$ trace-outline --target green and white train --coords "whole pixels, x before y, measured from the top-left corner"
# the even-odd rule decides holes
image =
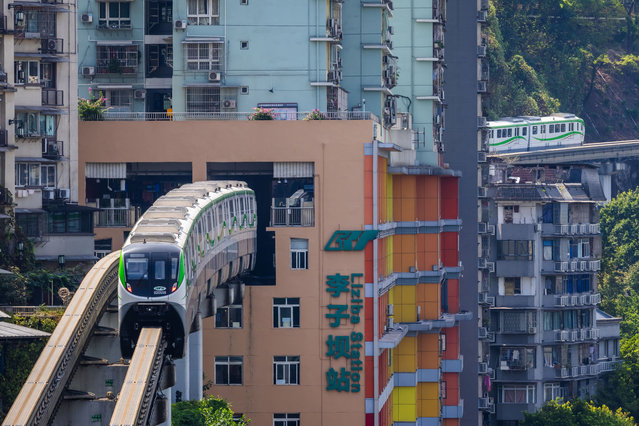
[[[124,357],[131,357],[141,329],[146,326],[162,326],[167,337],[167,352],[175,358],[183,358],[187,339],[198,312],[213,312],[214,308],[206,310],[206,306],[211,306],[213,289],[244,271],[253,269],[255,263],[257,222],[255,194],[243,181],[208,181],[183,185],[160,198],[142,216],[130,233],[120,254],[118,299],[121,349]]]
[[[526,151],[544,149],[583,144],[585,132],[584,121],[573,114],[559,113],[544,117],[527,116],[502,118],[496,121],[487,122],[488,134],[488,144],[490,152],[516,151]]]

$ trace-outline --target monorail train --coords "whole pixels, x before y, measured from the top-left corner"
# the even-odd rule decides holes
[[[583,144],[585,132],[584,121],[573,114],[559,113],[544,117],[527,116],[502,118],[496,121],[487,122],[488,132],[488,144],[490,152],[517,151],[527,151],[539,149],[546,149],[564,146]]]
[[[209,181],[183,185],[160,198],[142,216],[130,233],[120,254],[118,296],[121,350],[124,357],[131,357],[141,329],[145,326],[162,326],[167,337],[167,353],[176,358],[183,357],[187,338],[195,318],[203,303],[209,301],[215,287],[244,271],[254,268],[257,218],[255,194],[243,181]]]

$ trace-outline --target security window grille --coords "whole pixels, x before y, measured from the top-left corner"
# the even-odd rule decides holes
[[[273,383],[277,385],[299,385],[300,383],[299,379],[300,361],[300,356],[274,356],[273,369]]]
[[[299,316],[300,312],[300,298],[273,298],[273,324],[274,328],[290,328],[294,327],[296,328],[300,326],[300,320]]]
[[[99,17],[98,24],[100,28],[111,29],[127,29],[131,28],[130,11],[130,2],[101,2],[99,8]]]
[[[215,324],[216,328],[242,328],[242,306],[236,305],[222,307],[217,309]]]
[[[291,238],[291,268],[295,270],[308,269],[308,239],[303,239]]]
[[[275,413],[273,417],[273,426],[300,426],[300,413]]]
[[[502,240],[498,242],[498,254],[500,260],[533,260],[533,241],[527,240]]]
[[[107,92],[107,99],[108,106],[113,107],[122,107],[127,108],[131,106],[132,99],[132,95],[133,91],[128,89],[123,89],[121,90],[111,90]]]
[[[185,43],[186,55],[186,69],[190,71],[218,71],[222,69],[223,48],[225,44],[219,43]]]
[[[535,368],[535,348],[515,347],[500,347],[499,364],[501,370],[523,370]]]
[[[186,89],[186,112],[220,112],[220,87],[190,87]]]
[[[243,356],[215,356],[215,385],[241,385],[242,383]]]
[[[536,312],[516,312],[501,311],[502,317],[501,331],[505,333],[528,333],[530,327],[536,327]]]
[[[507,404],[532,404],[536,402],[536,387],[534,384],[528,385],[516,385],[505,385],[501,386],[500,398],[502,403]]]
[[[15,214],[17,225],[21,228],[23,233],[28,237],[34,238],[41,237],[42,233],[42,221],[43,215],[37,214],[24,214],[19,213]]]
[[[34,38],[56,38],[56,13],[51,11],[33,10],[21,10],[16,7],[16,13],[14,13],[14,26],[17,37]]]
[[[219,25],[219,0],[187,0],[187,19],[189,25]]]
[[[128,46],[97,46],[96,60],[97,72],[102,73],[134,73],[137,71],[138,61],[138,47],[134,45]]]

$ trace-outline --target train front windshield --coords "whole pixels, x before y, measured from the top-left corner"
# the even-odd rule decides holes
[[[144,297],[163,296],[173,293],[178,288],[179,250],[173,247],[169,247],[160,251],[150,250],[141,250],[125,251],[124,258],[124,265],[127,291],[135,295]]]

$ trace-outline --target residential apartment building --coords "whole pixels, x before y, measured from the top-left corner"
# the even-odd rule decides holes
[[[93,211],[77,205],[77,90],[76,13],[74,1],[42,1],[4,1],[0,21],[0,31],[2,39],[0,81],[0,114],[2,121],[0,128],[0,183],[3,187],[2,200],[7,216],[15,215],[16,223],[34,243],[36,260],[61,262],[78,260],[93,259]]]
[[[212,385],[209,392],[227,397],[235,411],[247,414],[257,424],[291,425],[302,424],[459,424],[464,408],[458,385],[464,359],[459,354],[459,323],[473,316],[459,309],[459,263],[458,172],[443,165],[441,135],[444,123],[443,92],[443,28],[447,14],[443,0],[412,7],[385,0],[358,2],[315,0],[262,1],[108,2],[84,1],[79,5],[79,94],[104,92],[110,109],[96,122],[80,122],[79,192],[87,204],[99,208],[96,223],[96,254],[119,248],[139,213],[169,189],[189,181],[232,178],[245,180],[257,193],[259,254],[254,274],[244,279],[244,289],[228,304],[218,306],[216,318],[204,319],[204,374]],[[276,121],[245,121],[255,107],[274,108]],[[315,108],[331,120],[302,121]],[[181,389],[182,396],[197,395],[197,389]]]
[[[482,392],[479,402],[484,424],[513,425],[523,418],[523,411],[534,411],[554,398],[587,398],[595,394],[598,376],[612,370],[619,361],[619,318],[613,318],[597,309],[600,298],[597,288],[597,273],[600,269],[601,247],[598,206],[605,198],[596,168],[587,166],[528,167],[509,165],[495,158],[484,169],[483,182],[485,186],[480,188],[481,207],[479,229],[480,239],[478,267],[481,275],[479,299],[482,311],[479,333],[482,357],[479,364]]]

